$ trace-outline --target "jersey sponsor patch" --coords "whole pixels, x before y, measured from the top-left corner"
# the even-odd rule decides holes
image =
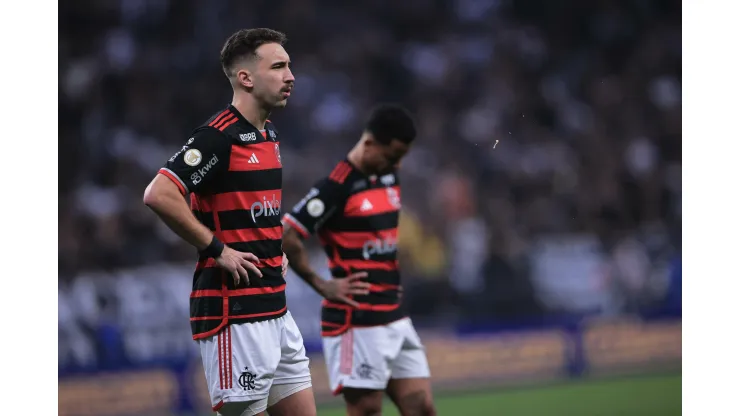
[[[199,165],[202,160],[202,155],[200,151],[196,149],[190,149],[185,152],[184,156],[184,160],[186,164],[193,167]]]
[[[324,203],[319,199],[311,199],[307,204],[307,211],[311,216],[315,218],[320,216],[324,213],[325,207]]]
[[[239,137],[241,141],[245,142],[256,141],[257,139],[257,137],[255,133],[253,132],[248,132],[250,133],[245,133],[239,134]]]

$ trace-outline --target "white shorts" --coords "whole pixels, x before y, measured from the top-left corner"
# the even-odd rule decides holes
[[[258,401],[263,401],[266,408],[268,395],[275,401],[285,397],[275,397],[270,395],[273,386],[290,384],[310,386],[309,360],[306,354],[301,334],[290,313],[288,311],[283,317],[254,323],[234,324],[227,326],[216,335],[197,341],[200,348],[207,383],[214,412],[226,403]],[[257,407],[262,407],[260,402]]]
[[[323,337],[323,347],[331,389],[335,395],[340,393],[343,388],[357,388],[379,390],[385,390],[389,379],[418,378],[429,378],[430,372],[424,347],[409,318],[404,318],[389,324],[380,326],[352,328],[340,336]]]

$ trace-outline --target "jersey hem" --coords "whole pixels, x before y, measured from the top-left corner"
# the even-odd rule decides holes
[[[287,305],[283,308],[273,313],[255,318],[222,318],[221,322],[217,327],[205,332],[192,335],[192,339],[196,341],[211,337],[215,335],[227,325],[233,325],[255,323],[278,319],[286,315],[288,312]]]
[[[321,331],[321,338],[333,338],[341,335],[345,333],[351,329],[356,328],[360,329],[363,328],[369,328],[390,325],[399,321],[409,318],[408,314],[404,316],[384,323],[375,324],[371,325],[367,325],[349,324],[335,330],[329,331]]]
[[[307,228],[303,224],[290,214],[285,214],[282,220],[290,225],[305,239],[309,238],[310,234]]]
[[[159,173],[166,177],[176,184],[182,195],[186,195],[188,192],[188,188],[184,181],[174,172],[172,170],[165,168],[160,168]]]

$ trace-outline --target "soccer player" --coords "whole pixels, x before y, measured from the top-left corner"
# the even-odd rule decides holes
[[[284,218],[283,248],[294,271],[323,297],[321,319],[323,347],[331,388],[335,394],[343,394],[349,416],[380,414],[384,392],[388,394],[403,415],[435,415],[429,378],[430,373],[423,345],[410,320],[400,307],[400,279],[397,260],[397,230],[401,203],[398,172],[399,162],[407,152],[416,135],[413,120],[406,110],[397,105],[381,105],[374,110],[359,141],[344,160],[338,163],[328,176],[318,181],[303,199]],[[303,241],[316,232],[328,257],[333,278],[325,281],[310,267]]]
[[[144,202],[175,232],[199,251],[190,298],[190,319],[193,337],[199,345],[213,409],[222,416],[241,416],[262,414],[268,408],[270,415],[312,416],[316,414],[307,357],[300,332],[286,306],[285,285],[286,259],[282,251],[281,199],[282,189],[282,167],[277,130],[267,118],[273,109],[284,107],[294,84],[289,57],[283,46],[286,39],[283,33],[268,29],[251,29],[237,31],[226,42],[221,51],[221,65],[233,88],[233,102],[195,130],[185,146],[167,161],[145,191]],[[184,197],[189,194],[189,207]]]

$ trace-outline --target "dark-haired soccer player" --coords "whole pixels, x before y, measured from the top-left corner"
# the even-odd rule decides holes
[[[404,108],[393,105],[381,105],[373,111],[359,141],[344,160],[338,163],[328,176],[318,181],[291,213],[284,216],[284,250],[294,271],[325,298],[322,304],[322,333],[324,353],[332,390],[337,394],[343,394],[349,415],[369,415],[380,414],[384,392],[390,396],[403,415],[435,415],[429,378],[430,373],[423,345],[410,320],[400,307],[400,279],[397,260],[397,231],[401,202],[398,172],[399,162],[407,152],[416,134],[413,120]],[[328,257],[333,280],[324,281],[311,269],[303,242],[316,231]]]
[[[145,191],[144,202],[177,234],[199,250],[199,258],[195,270],[190,301],[190,319],[193,337],[199,345],[213,409],[223,416],[241,416],[261,414],[268,408],[270,415],[311,416],[316,414],[308,363],[301,334],[286,307],[285,286],[286,259],[282,251],[281,199],[282,189],[282,167],[277,130],[267,118],[272,110],[284,107],[294,84],[289,57],[284,48],[285,34],[269,29],[239,30],[227,40],[221,51],[221,65],[233,88],[233,102],[195,130],[183,148],[172,156]],[[189,207],[184,197],[189,194]]]

